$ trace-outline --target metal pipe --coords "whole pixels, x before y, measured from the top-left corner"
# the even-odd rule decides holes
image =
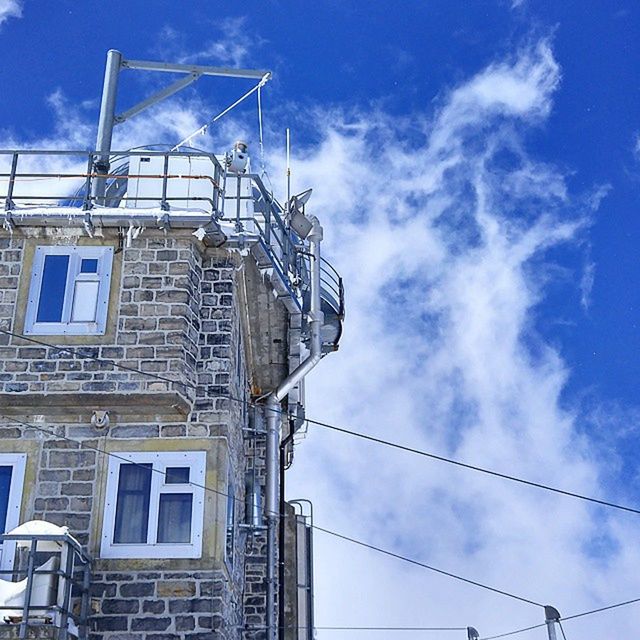
[[[100,153],[96,162],[96,171],[100,174],[107,174],[109,167],[109,158],[115,121],[115,113],[119,75],[122,64],[122,55],[118,50],[110,49],[107,54],[104,80],[96,144],[96,150]],[[99,205],[104,197],[106,185],[106,179],[101,177],[94,182],[94,194]]]
[[[35,569],[35,558],[38,541],[35,537],[31,542],[29,549],[27,568],[27,579],[23,605],[22,620],[20,626],[19,636],[20,640],[24,640],[26,638],[29,625],[29,611],[32,597],[33,581],[33,576]]]
[[[285,605],[284,604],[284,582],[285,568],[284,564],[285,544],[285,529],[286,525],[284,516],[285,512],[285,476],[286,450],[288,446],[292,441],[295,434],[292,424],[289,433],[280,443],[279,448],[279,512],[283,517],[278,518],[278,613],[279,627],[284,628]]]
[[[18,153],[14,153],[12,159],[11,170],[5,203],[5,210],[9,211],[9,210],[13,208],[13,204],[12,200],[16,176],[17,165],[18,161]]]
[[[266,612],[267,640],[277,640],[277,625],[275,620],[276,582],[276,537],[278,521],[280,517],[278,500],[279,488],[279,451],[281,412],[280,403],[288,394],[320,361],[322,354],[321,328],[324,321],[324,315],[321,309],[320,268],[321,257],[320,246],[323,235],[323,230],[317,218],[311,217],[312,229],[308,236],[311,250],[311,307],[308,315],[310,328],[310,355],[292,371],[268,397],[266,405],[267,434],[266,451],[266,486],[267,550],[267,595]]]
[[[261,70],[243,69],[220,67],[161,62],[137,60],[124,60],[122,66],[126,68],[142,70],[166,72],[178,72],[214,76],[253,79],[260,79],[267,75],[271,76],[271,72],[267,70]]]

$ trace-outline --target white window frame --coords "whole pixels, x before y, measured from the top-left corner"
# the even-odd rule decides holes
[[[24,333],[34,335],[104,335],[106,328],[114,248],[103,246],[46,246],[42,245],[35,248],[25,319]],[[45,258],[51,255],[65,255],[70,257],[66,280],[61,322],[37,322],[37,316],[44,270]],[[71,318],[76,281],[89,281],[98,282],[98,292],[96,310],[96,318],[94,322],[73,322]],[[98,273],[80,273],[82,259],[98,259]]]
[[[27,454],[10,454],[0,453],[0,466],[12,466],[12,472],[7,511],[7,515],[5,529],[5,533],[10,531],[17,527],[20,523],[21,510]],[[12,571],[14,562],[16,541],[8,541],[4,543],[0,542],[0,569],[3,571]],[[0,576],[3,580],[10,580],[9,576],[5,574]]]
[[[189,451],[187,452],[140,452],[118,453],[110,458],[106,486],[101,551],[101,558],[201,558],[202,545],[205,493],[206,451]],[[147,543],[114,543],[114,536],[120,467],[126,463],[152,464]],[[160,495],[167,493],[189,493],[193,494],[191,521],[191,541],[187,543],[156,543]],[[166,467],[190,467],[189,483],[182,484],[166,483]]]

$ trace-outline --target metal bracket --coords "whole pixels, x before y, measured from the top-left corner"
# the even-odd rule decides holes
[[[11,213],[7,210],[4,217],[3,228],[9,232],[12,236],[16,228],[16,225],[14,221]]]
[[[121,114],[114,116],[114,124],[120,124],[166,98],[167,98],[196,81],[200,78],[202,74],[194,72],[185,77],[180,79],[154,94]]]

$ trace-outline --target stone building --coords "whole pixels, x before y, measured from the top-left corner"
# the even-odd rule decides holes
[[[241,143],[223,157],[185,147],[114,153],[99,145],[98,152],[2,152],[4,203],[0,236],[0,533],[38,519],[65,528],[90,560],[89,595],[83,600],[78,584],[61,603],[62,585],[78,574],[59,565],[52,575],[59,585],[46,608],[30,611],[23,600],[4,601],[10,624],[0,625],[0,637],[85,637],[108,640],[247,638],[312,637],[310,521],[297,509],[265,504],[266,487],[278,488],[280,460],[287,462],[304,414],[301,375],[338,344],[343,308],[341,279],[319,255],[321,227],[305,210],[305,196],[281,207],[247,163],[247,147]],[[39,547],[6,539],[0,546],[0,568],[4,581],[28,578],[33,588],[35,566],[46,558]],[[289,523],[278,554],[274,544],[286,513]],[[277,428],[277,442],[269,444],[268,429]]]

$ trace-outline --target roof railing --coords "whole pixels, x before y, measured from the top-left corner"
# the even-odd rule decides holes
[[[223,223],[233,224],[235,232],[239,237],[257,235],[270,263],[261,266],[274,269],[292,298],[296,297],[296,290],[304,292],[308,286],[308,259],[305,255],[304,242],[287,226],[284,208],[267,188],[259,175],[252,173],[234,173],[213,154],[188,148],[179,150],[142,149],[112,152],[106,175],[97,171],[96,164],[103,157],[96,151],[58,150],[0,150],[0,203],[4,202],[4,213],[0,212],[0,222],[10,229],[23,218],[26,225],[28,211],[38,210],[46,220],[47,208],[73,208],[84,214],[88,228],[92,228],[91,218],[105,213],[105,209],[131,212],[133,221],[136,210],[159,210],[174,216],[194,214]],[[344,298],[341,278],[332,266],[324,260],[321,269],[324,295],[341,320],[344,313]],[[107,180],[104,196],[96,197],[93,183],[99,177]]]

